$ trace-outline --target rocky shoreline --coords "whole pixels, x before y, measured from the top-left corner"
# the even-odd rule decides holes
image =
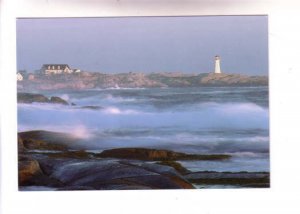
[[[269,187],[269,172],[209,172],[205,171],[193,172],[183,167],[178,161],[183,160],[208,160],[221,161],[232,158],[230,155],[222,154],[212,154],[208,155],[200,154],[187,154],[166,150],[143,148],[122,148],[106,150],[99,152],[88,152],[84,150],[75,149],[71,146],[77,139],[67,134],[40,130],[38,131],[30,131],[18,133],[19,173],[19,189],[24,190],[28,189],[35,190],[41,189],[46,190],[102,190],[157,189],[194,189],[196,184],[210,184],[235,185],[239,187]]]
[[[210,73],[188,74],[177,72],[172,72],[168,73],[164,72],[146,74],[148,73],[140,73],[132,72],[128,73],[110,74],[83,71],[75,74],[64,74],[50,75],[36,74],[34,79],[28,80],[18,81],[18,90],[22,91],[47,90],[77,90],[81,89],[112,88],[155,88],[178,87],[208,87],[239,86],[268,86],[268,76],[250,76],[238,74],[232,74],[224,73],[220,74]]]
[[[17,99],[18,103],[26,103],[30,104],[35,102],[38,103],[47,103],[56,104],[69,105],[69,103],[65,100],[59,97],[55,96],[53,96],[49,98],[41,94],[29,93],[21,93],[21,92],[17,94]]]
[[[76,104],[71,102],[70,104],[67,100],[64,100],[63,98],[55,96],[52,96],[49,98],[42,94],[34,93],[30,93],[18,92],[17,95],[17,102],[19,103],[30,104],[37,103],[54,104],[65,105],[69,105],[73,106],[78,109],[99,110],[101,110],[104,108],[101,106],[94,105],[82,106],[76,106]]]

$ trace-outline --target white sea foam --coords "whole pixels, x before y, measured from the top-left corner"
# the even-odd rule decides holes
[[[129,127],[127,128],[138,127],[154,128],[161,127],[177,127],[179,130],[187,128],[191,130],[200,129],[246,129],[250,128],[259,129],[268,129],[269,124],[268,109],[252,104],[205,104],[201,105],[198,109],[183,111],[143,112],[144,109],[140,108],[139,109],[121,108],[114,106],[109,106],[99,111],[93,111],[77,108],[70,106],[66,106],[47,104],[18,104],[19,125],[32,124],[39,126],[41,129],[49,124],[56,125],[60,124],[74,126],[81,124],[89,128],[99,127],[100,128],[120,128]],[[120,116],[116,122],[116,117],[112,118],[108,115]]]
[[[112,94],[108,94],[105,96],[105,100],[109,102],[119,103],[120,102],[133,102],[137,100],[133,98],[127,98],[119,96],[113,96]]]
[[[69,95],[68,94],[64,94],[60,96],[61,98],[67,101],[71,100],[70,99]]]
[[[49,124],[45,124],[42,126],[38,124],[33,124],[19,124],[18,127],[18,132],[21,132],[33,130],[45,130],[54,132],[58,132],[70,134],[70,136],[74,137],[78,139],[84,139],[86,140],[91,139],[95,136],[94,133],[95,130],[94,129],[90,129],[84,126],[85,125],[75,124],[71,125]]]
[[[233,157],[246,158],[244,157],[249,158],[264,158],[268,157],[268,154],[263,153],[251,152],[235,152],[233,153],[227,153],[229,154],[235,156]]]
[[[115,107],[109,107],[104,110],[102,111],[108,114],[121,114],[121,110]]]
[[[116,107],[110,106],[112,107],[108,107],[103,110],[104,113],[109,114],[117,115],[122,114],[128,115],[129,114],[136,114],[140,113],[134,110],[128,109],[122,110]]]
[[[267,158],[269,147],[268,131],[269,127],[269,110],[266,106],[267,98],[260,97],[257,102],[243,102],[247,96],[243,94],[236,100],[237,92],[228,100],[220,95],[211,95],[215,92],[211,89],[212,94],[201,97],[201,89],[191,89],[193,93],[199,93],[199,95],[187,97],[191,91],[184,89],[165,89],[164,91],[155,89],[148,89],[142,92],[111,91],[111,88],[99,91],[80,91],[75,94],[74,92],[59,96],[74,103],[78,106],[67,106],[41,103],[27,104],[18,104],[18,131],[37,130],[45,130],[69,133],[81,140],[75,143],[83,149],[99,150],[122,147],[134,147],[161,148],[191,153],[228,153],[234,156],[233,160],[218,162],[196,162],[192,168],[214,170],[268,170]],[[102,106],[99,110],[83,109],[79,106],[93,106]],[[229,92],[225,95],[230,97],[231,89],[225,88]],[[251,162],[243,162],[242,159],[251,159]],[[215,88],[217,94],[223,89]],[[265,103],[258,105],[263,98]],[[237,100],[241,102],[232,102]]]

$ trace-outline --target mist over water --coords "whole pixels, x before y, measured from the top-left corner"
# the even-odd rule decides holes
[[[269,171],[269,124],[268,91],[267,87],[208,87],[206,88],[177,88],[155,89],[115,89],[74,91],[48,92],[44,95],[59,96],[77,105],[75,106],[68,106],[45,104],[18,104],[18,131],[35,130],[46,130],[72,133],[81,139],[76,146],[89,150],[102,150],[111,148],[128,147],[162,148],[191,153],[228,153],[234,156],[231,162],[215,163],[183,163],[188,167],[195,170],[203,169],[208,170],[226,171],[225,168],[237,171],[241,170],[256,171]],[[85,106],[97,106],[97,109],[81,108]]]

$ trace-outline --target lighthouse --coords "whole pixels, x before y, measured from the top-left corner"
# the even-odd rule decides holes
[[[217,56],[215,56],[215,69],[214,73],[216,74],[220,74],[221,73],[220,62],[220,58],[217,54]]]

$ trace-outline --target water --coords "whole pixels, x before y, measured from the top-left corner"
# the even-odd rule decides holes
[[[124,147],[138,147],[167,149],[189,153],[202,153],[206,154],[219,153],[233,154],[233,159],[226,161],[186,161],[180,162],[186,167],[193,171],[207,170],[224,171],[269,171],[269,122],[268,87],[199,87],[197,88],[131,89],[108,89],[72,91],[47,92],[43,93],[48,96],[59,96],[77,105],[75,106],[66,106],[47,104],[18,104],[18,127],[19,131],[33,130],[37,129],[72,133],[81,139],[75,146],[88,150],[99,151],[106,149]],[[80,108],[84,106],[96,106],[101,108],[95,110]]]

